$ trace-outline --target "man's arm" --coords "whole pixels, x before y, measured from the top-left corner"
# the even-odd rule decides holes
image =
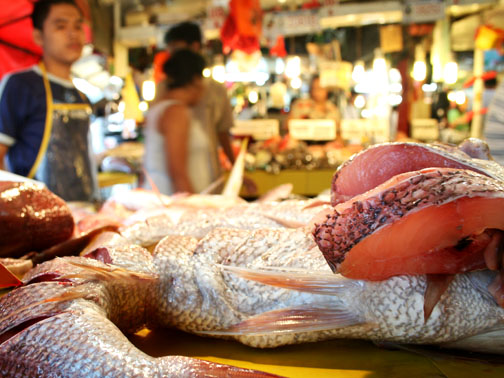
[[[235,160],[234,154],[231,146],[229,134],[226,132],[219,132],[218,135],[219,144],[220,144],[225,154],[231,163],[232,164],[234,164]]]

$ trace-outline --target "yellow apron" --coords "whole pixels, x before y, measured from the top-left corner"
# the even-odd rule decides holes
[[[28,177],[36,179],[45,183],[48,189],[67,201],[92,201],[98,198],[96,171],[91,155],[89,139],[89,118],[91,114],[91,106],[86,103],[54,103],[51,87],[43,64],[40,64],[46,95],[47,112],[42,142],[34,164],[29,173]]]

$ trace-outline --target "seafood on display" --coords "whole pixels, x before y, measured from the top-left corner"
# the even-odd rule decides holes
[[[74,225],[72,214],[64,201],[44,187],[31,183],[9,182],[0,182],[0,257],[20,257],[27,252],[45,249],[66,240],[72,236]]]
[[[76,257],[57,258],[37,266],[25,277],[24,285],[0,298],[0,375],[4,377],[228,377],[269,377],[273,375],[257,371],[239,368],[181,356],[151,357],[134,347],[123,333],[136,331],[144,325],[149,313],[152,298],[146,298],[150,291],[145,289],[159,281],[149,253],[140,247],[132,246],[114,254],[110,249],[108,262],[117,262],[116,266],[103,263],[92,258]],[[134,266],[134,272],[120,267],[120,264],[129,267]],[[105,256],[97,251],[94,256]]]
[[[374,188],[394,176],[402,173],[434,167],[446,168],[469,169],[488,176],[500,181],[504,181],[504,172],[501,166],[490,158],[488,147],[485,143],[477,139],[470,138],[462,143],[458,148],[442,144],[426,144],[411,142],[402,142],[378,144],[370,147],[355,155],[339,167],[334,174],[331,187],[331,203],[335,205],[340,202],[346,201],[357,195]]]
[[[44,262],[31,269],[19,283],[11,276],[6,282],[21,285],[0,299],[0,373],[11,372],[20,376],[35,369],[53,374],[53,368],[71,377],[73,369],[87,369],[77,362],[99,356],[95,363],[115,376],[170,374],[184,376],[180,369],[210,369],[217,376],[217,372],[230,371],[240,374],[241,370],[171,357],[154,359],[135,349],[123,335],[142,328],[173,327],[204,336],[234,339],[247,345],[263,348],[335,338],[355,338],[403,343],[430,344],[476,351],[504,354],[504,308],[498,304],[502,280],[502,210],[504,194],[499,168],[484,160],[486,150],[473,140],[462,150],[411,144],[399,149],[408,154],[423,147],[426,157],[423,166],[389,167],[381,171],[371,164],[372,159],[361,153],[337,172],[333,181],[333,207],[316,200],[272,202],[247,204],[240,201],[218,208],[202,205],[207,197],[190,196],[192,204],[178,202],[133,213],[123,205],[119,232],[104,232],[94,238],[79,257],[63,257]],[[351,191],[343,191],[339,181],[357,174],[365,160],[368,170],[381,177],[358,179]],[[385,154],[389,145],[370,147],[368,154]],[[408,160],[398,158],[396,144],[391,144],[396,164]],[[117,361],[129,361],[128,370],[119,370]]]

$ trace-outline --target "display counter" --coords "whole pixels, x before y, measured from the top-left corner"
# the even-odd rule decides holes
[[[293,194],[308,196],[315,196],[319,194],[323,191],[330,188],[331,182],[335,169],[318,169],[316,170],[282,170],[278,173],[270,173],[263,170],[246,171],[245,176],[252,180],[257,185],[257,192],[252,194],[243,189],[240,194],[243,197],[259,196],[280,185],[288,183],[293,184]]]
[[[355,340],[336,340],[287,346],[273,349],[256,349],[231,341],[200,337],[175,330],[163,330],[151,332],[144,330],[130,338],[135,345],[151,356],[181,355],[199,358],[246,368],[256,369],[292,378],[325,377],[365,377],[369,378],[436,377],[504,377],[504,357],[489,355],[472,354],[440,350],[436,348],[412,347],[416,352],[403,350],[379,348],[369,341]]]

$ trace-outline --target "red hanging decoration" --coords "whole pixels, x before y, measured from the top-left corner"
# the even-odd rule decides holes
[[[282,57],[280,58],[287,56],[287,52],[285,46],[285,41],[283,36],[278,36],[276,42],[276,43],[270,50],[270,54],[271,56]]]
[[[223,45],[223,49],[226,54],[234,50],[240,50],[250,54],[260,49],[259,41],[262,31],[262,12],[259,0],[230,0],[229,6],[230,12],[221,30],[221,38]]]

